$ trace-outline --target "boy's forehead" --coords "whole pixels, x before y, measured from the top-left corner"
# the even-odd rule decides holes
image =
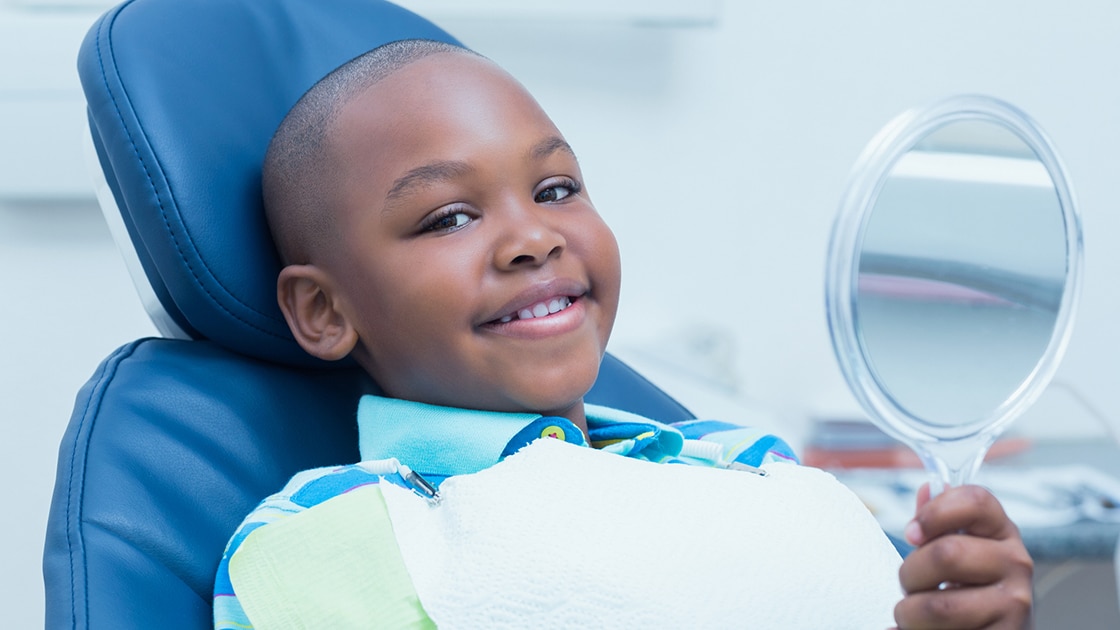
[[[498,142],[505,151],[523,143],[526,150],[546,137],[560,137],[559,131],[524,87],[493,62],[468,53],[436,53],[413,62],[361,91],[342,107],[330,133],[332,149],[340,173],[347,177],[344,181],[364,181],[363,186],[370,184],[369,175],[381,181],[410,162],[460,159],[460,154],[488,144],[492,150]]]
[[[464,50],[463,52],[438,52],[418,58],[402,66],[371,86],[371,88],[388,85],[393,89],[401,89],[409,86],[416,87],[430,87],[433,81],[437,81],[442,77],[458,76],[479,79],[486,77],[495,78],[499,77],[516,83],[505,71],[492,61]]]
[[[366,131],[376,131],[379,122],[394,126],[405,124],[440,125],[451,122],[449,118],[459,119],[495,115],[507,116],[512,112],[539,118],[552,127],[551,122],[536,102],[515,79],[490,60],[468,53],[445,53],[432,54],[407,64],[381,80],[367,87],[342,107],[336,131],[343,138],[357,126],[367,126]]]

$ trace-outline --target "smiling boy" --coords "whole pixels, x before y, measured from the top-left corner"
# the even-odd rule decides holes
[[[471,52],[443,44],[412,41],[392,43],[351,62],[315,86],[286,117],[270,146],[264,169],[264,199],[273,236],[285,264],[276,284],[279,304],[297,341],[310,354],[329,361],[352,357],[383,389],[385,397],[364,396],[357,411],[362,461],[397,459],[433,482],[485,469],[543,434],[646,461],[700,463],[715,467],[752,466],[793,458],[777,438],[729,425],[695,422],[672,428],[629,414],[584,405],[583,397],[595,381],[618,306],[620,263],[615,239],[591,203],[572,149],[530,95],[502,69]],[[317,626],[430,626],[396,546],[377,482],[401,477],[358,464],[303,473],[249,516],[232,540],[220,567],[215,592],[215,627],[284,627],[295,618]],[[923,504],[907,536],[922,546],[903,564],[902,579],[907,595],[895,611],[902,627],[1016,627],[1028,622],[1031,566],[1017,532],[993,498],[977,489],[961,488]],[[312,596],[320,576],[340,572],[364,582],[351,593],[339,585]]]
[[[301,237],[288,217],[308,215],[288,191],[307,185],[290,168],[265,166],[265,205],[286,262],[278,283],[280,304],[298,341],[310,354],[331,360],[352,356],[391,397],[440,405],[499,411],[533,411],[567,418],[586,432],[581,400],[595,380],[618,305],[620,266],[616,242],[582,188],[580,170],[571,148],[527,93],[513,87],[505,73],[476,57],[459,53],[425,57],[383,79],[345,104],[332,122],[324,167],[340,185],[329,188],[319,219],[331,233],[329,241],[304,247],[289,245]],[[441,76],[411,89],[415,78],[437,69]]]

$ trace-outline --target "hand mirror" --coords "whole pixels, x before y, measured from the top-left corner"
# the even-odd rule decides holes
[[[912,447],[933,475],[932,492],[968,482],[996,437],[1041,393],[1055,371],[1069,337],[1078,290],[1082,253],[1080,222],[1064,170],[1047,137],[1029,117],[1009,104],[983,96],[961,96],[899,115],[874,138],[857,161],[833,228],[828,255],[826,302],[833,347],[853,394],[881,429]]]

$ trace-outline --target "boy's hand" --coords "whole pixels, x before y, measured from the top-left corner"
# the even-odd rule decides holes
[[[906,559],[900,568],[900,579],[905,595],[894,610],[895,619],[901,629],[950,628],[1029,628],[1031,619],[1033,563],[1021,539],[1017,527],[1011,522],[994,496],[978,486],[964,486],[948,489],[933,500],[929,499],[928,483],[919,490],[915,517],[905,530],[906,540],[917,547]]]

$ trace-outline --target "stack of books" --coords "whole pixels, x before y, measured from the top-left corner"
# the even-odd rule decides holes
[[[916,454],[908,447],[885,433],[867,419],[828,419],[814,421],[802,455],[802,462],[806,465],[826,469],[871,468],[916,468],[922,465]],[[996,441],[986,456],[986,460],[1020,452],[1029,448],[1031,442],[1024,437],[1006,436]]]

